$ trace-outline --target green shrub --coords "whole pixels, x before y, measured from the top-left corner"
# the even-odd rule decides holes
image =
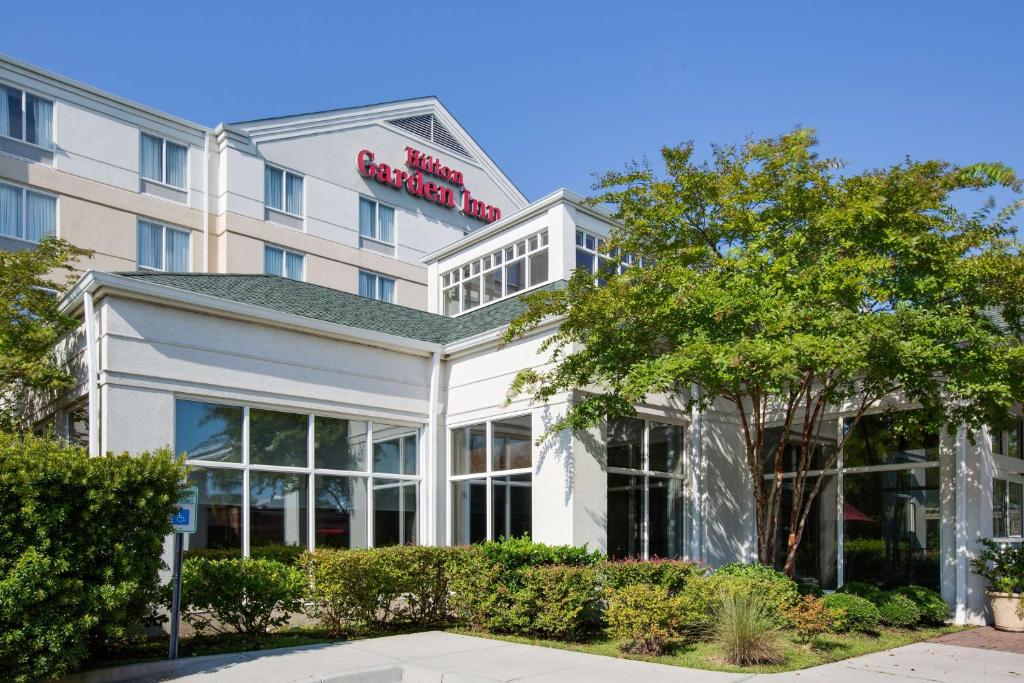
[[[924,587],[912,584],[894,589],[892,593],[908,597],[919,609],[922,621],[932,624],[942,624],[949,618],[949,607],[940,594]]]
[[[466,551],[461,548],[393,546],[383,548],[343,550],[319,549],[303,555],[299,562],[308,579],[307,597],[310,603],[308,613],[335,637],[360,633],[383,631],[403,624],[439,625],[448,620],[449,565],[455,557]]]
[[[599,575],[602,586],[607,589],[619,589],[627,586],[644,584],[665,587],[673,594],[682,590],[686,583],[695,577],[702,576],[708,571],[699,564],[681,560],[665,560],[659,559],[650,561],[630,560],[610,561],[600,564]]]
[[[653,583],[635,582],[609,590],[607,607],[605,613],[608,629],[613,638],[622,641],[621,648],[635,654],[662,655],[668,643],[678,633],[677,611],[667,587]]]
[[[853,581],[855,582],[848,582],[838,589],[838,592],[853,595],[864,598],[877,606],[881,604],[885,596],[885,592],[876,586],[863,582]]]
[[[880,620],[882,624],[893,627],[908,628],[917,624],[921,619],[921,612],[913,601],[907,596],[895,593],[888,593],[879,606]]]
[[[529,633],[534,628],[528,612],[517,606],[517,596],[525,586],[525,573],[527,568],[554,565],[591,567],[604,559],[599,552],[572,546],[549,546],[531,542],[527,537],[493,542],[488,542],[463,548],[449,561],[450,607],[457,621],[472,628],[483,629],[505,633]]]
[[[574,566],[552,565],[525,568],[522,575],[523,586],[514,596],[513,608],[519,628],[517,632],[564,640],[577,640],[598,625],[597,577],[594,568],[589,566]]]
[[[832,630],[841,633],[852,632],[873,633],[877,631],[880,620],[879,610],[874,604],[865,598],[849,593],[836,592],[826,595],[823,599],[824,603],[831,613],[832,621]]]
[[[269,559],[291,565],[297,565],[300,557],[305,550],[304,546],[294,545],[270,544],[253,546],[250,549],[250,557],[254,559]],[[186,551],[185,558],[202,558],[212,560],[235,559],[242,557],[241,548],[199,548]]]
[[[731,664],[742,666],[783,662],[784,656],[779,644],[777,633],[779,622],[775,603],[766,601],[757,595],[745,590],[731,590],[726,588],[721,591],[713,608],[713,621],[712,638],[721,649],[724,659]]]
[[[141,624],[159,597],[158,573],[162,565],[163,548],[184,468],[166,451],[132,457],[127,454],[92,458],[81,448],[46,439],[0,434],[0,670],[8,679],[21,680],[60,676],[73,670],[87,657],[141,632]]]
[[[711,600],[724,590],[732,592],[747,592],[757,595],[762,601],[775,608],[780,614],[797,602],[799,595],[796,583],[785,575],[763,564],[731,563],[718,568],[710,575],[707,587]]]
[[[236,632],[246,636],[256,644],[271,628],[284,625],[293,613],[301,611],[306,585],[304,575],[296,568],[273,560],[246,558],[226,560],[211,560],[203,558],[191,558],[182,564],[182,618],[199,632],[210,630],[220,633]]]

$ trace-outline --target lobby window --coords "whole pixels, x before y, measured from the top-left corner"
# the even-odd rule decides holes
[[[171,186],[183,190],[187,188],[187,164],[188,150],[187,146],[171,142],[163,138],[141,132],[140,143],[140,174],[142,178]]]
[[[285,277],[296,280],[304,280],[305,254],[266,244],[264,250],[264,273]]]
[[[268,164],[265,167],[265,203],[266,207],[301,218],[303,214],[303,186],[304,180],[302,176]]]
[[[1024,506],[1024,481],[1017,480],[993,479],[992,496],[992,537],[997,538],[1013,538],[1018,539],[1024,535],[1024,521],[1022,521],[1022,506]]]
[[[548,231],[543,230],[441,275],[442,304],[445,315],[452,316],[517,293],[525,289],[546,283],[549,277]]]
[[[466,544],[529,535],[532,529],[532,416],[524,415],[451,429],[450,478],[451,511],[452,517],[451,544]]]
[[[684,427],[629,417],[620,417],[609,421],[607,427],[607,546],[609,558],[678,558],[684,555],[686,488],[684,465]]]
[[[274,554],[280,546],[352,548],[418,543],[420,482],[417,428],[361,420],[180,399],[175,402],[175,452],[185,453],[192,470],[188,480],[200,488],[199,531],[188,538],[188,550],[229,549],[255,557]]]
[[[190,231],[176,228],[140,219],[137,228],[137,243],[138,269],[143,270],[152,270],[168,272],[190,272]]]
[[[395,212],[394,208],[364,197],[359,197],[359,233],[361,237],[370,239],[390,245],[394,245]]]
[[[57,200],[54,196],[7,183],[0,183],[0,234],[32,242],[40,242],[44,237],[56,235],[56,222]]]
[[[1021,437],[1024,424],[1020,419],[1016,419],[1007,429],[998,431],[992,431],[992,450],[993,454],[1019,459],[1024,458],[1024,444]]]
[[[365,271],[359,270],[359,295],[368,298],[374,299],[388,303],[394,303],[395,295],[395,280],[369,271]]]
[[[53,105],[52,101],[10,86],[0,85],[0,135],[19,140],[48,149],[53,149]]]

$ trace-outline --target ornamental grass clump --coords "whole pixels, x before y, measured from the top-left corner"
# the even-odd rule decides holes
[[[765,602],[763,598],[747,591],[722,590],[713,609],[712,640],[719,645],[725,662],[739,666],[750,666],[762,664],[777,664],[785,660],[778,638],[779,620],[775,606]]]

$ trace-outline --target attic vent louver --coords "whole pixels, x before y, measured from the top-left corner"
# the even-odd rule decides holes
[[[425,139],[443,148],[467,157],[472,158],[468,151],[441,122],[436,119],[433,114],[425,114],[389,121],[388,123]]]

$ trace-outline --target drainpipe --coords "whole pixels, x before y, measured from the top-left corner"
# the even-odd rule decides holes
[[[428,433],[429,437],[429,461],[428,466],[429,480],[427,500],[427,513],[425,517],[428,523],[427,535],[427,545],[437,545],[437,521],[436,516],[437,504],[437,464],[440,460],[438,456],[438,404],[440,373],[440,351],[433,351],[431,358],[431,374],[429,400]]]
[[[209,273],[209,212],[210,208],[209,195],[209,133],[207,130],[204,134],[204,149],[203,182],[204,203],[203,212],[203,273]]]
[[[84,293],[84,321],[86,340],[87,370],[88,374],[87,385],[88,411],[89,456],[94,457],[100,455],[98,380],[97,372],[98,368],[96,330],[96,322],[92,292],[88,291]]]

